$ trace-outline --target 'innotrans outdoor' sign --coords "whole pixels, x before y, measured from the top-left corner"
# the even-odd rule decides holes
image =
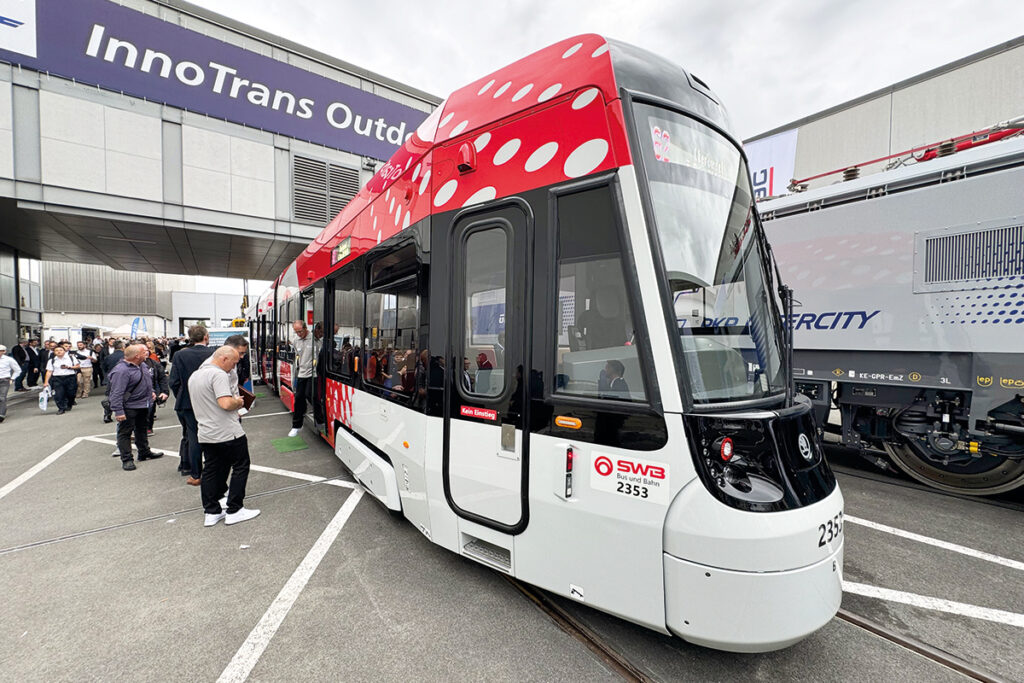
[[[378,159],[388,159],[426,117],[423,112],[167,22],[103,0],[0,0],[0,59],[29,68],[238,123]]]

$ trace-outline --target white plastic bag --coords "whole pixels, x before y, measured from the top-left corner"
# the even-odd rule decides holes
[[[42,411],[46,411],[48,406],[48,402],[52,392],[51,386],[45,386],[40,393],[39,400],[39,407]]]

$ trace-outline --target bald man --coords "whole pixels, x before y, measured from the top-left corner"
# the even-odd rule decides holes
[[[134,431],[135,441],[139,454],[139,461],[159,458],[163,454],[151,452],[147,433],[149,409],[154,398],[152,374],[149,367],[143,364],[148,355],[148,350],[143,344],[135,344],[124,348],[124,358],[111,370],[109,378],[109,406],[117,422],[117,443],[123,469],[129,472],[136,469],[132,456],[131,437]]]
[[[243,503],[250,463],[247,441],[238,412],[245,402],[238,396],[237,385],[233,385],[231,376],[239,359],[239,352],[231,346],[220,346],[209,360],[191,374],[188,381],[188,392],[198,425],[198,439],[204,458],[204,466],[201,484],[201,497],[205,513],[204,526],[212,527],[222,520],[228,525],[246,521],[259,515],[261,511],[244,508]],[[222,507],[220,501],[227,490],[227,507]],[[230,473],[230,488],[227,482]]]

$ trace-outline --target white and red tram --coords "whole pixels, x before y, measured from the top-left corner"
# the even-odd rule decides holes
[[[755,210],[744,157],[717,97],[700,79],[653,54],[594,35],[580,35],[547,47],[453,93],[258,300],[250,316],[260,373],[290,409],[293,404],[291,322],[304,319],[312,330],[316,357],[309,421],[377,500],[403,515],[436,544],[527,582],[659,631],[713,648],[763,652],[793,644],[830,621],[841,601],[843,499],[822,453],[808,401],[787,391],[786,342],[764,234]]]

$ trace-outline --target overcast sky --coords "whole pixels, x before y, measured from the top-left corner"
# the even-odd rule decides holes
[[[650,49],[698,75],[722,97],[742,138],[747,138],[1024,34],[1024,2],[968,0],[801,0],[697,0],[668,2],[649,0],[518,0],[513,3],[459,0],[429,2],[406,0],[332,2],[321,0],[190,0],[196,4],[441,97],[487,73],[558,40],[581,33],[593,32]]]

